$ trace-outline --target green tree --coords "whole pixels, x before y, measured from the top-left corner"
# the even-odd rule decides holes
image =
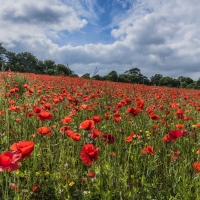
[[[81,76],[81,77],[86,79],[90,79],[90,73],[87,73]]]
[[[28,52],[23,52],[15,55],[15,59],[16,59],[20,66],[20,71],[23,72],[36,72],[36,66],[38,61],[36,57],[30,53]]]
[[[112,71],[106,76],[106,80],[113,81],[114,82],[118,81],[118,75],[116,71]]]
[[[44,68],[45,69],[43,69],[45,74],[53,75],[56,74],[56,66],[55,61],[47,59],[43,62]]]
[[[155,74],[154,76],[150,77],[150,83],[153,85],[157,85],[158,86],[160,82],[160,80],[164,77],[160,74]]]
[[[133,74],[137,75],[141,74],[140,69],[136,68],[131,68],[131,69],[124,72],[124,74],[133,75]]]
[[[185,88],[189,85],[184,81],[180,83],[180,87],[183,88]]]
[[[68,76],[72,75],[73,73],[69,68],[62,64],[57,64],[56,67],[56,74],[62,74]]]
[[[97,74],[97,75],[92,76],[92,79],[97,80],[103,80],[103,77]]]
[[[124,74],[120,74],[118,77],[118,80],[119,82],[128,83],[130,82],[128,75]]]

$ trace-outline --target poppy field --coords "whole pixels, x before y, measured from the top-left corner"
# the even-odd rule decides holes
[[[110,200],[114,199],[125,200],[139,199],[162,200],[200,200],[200,91],[198,90],[152,86],[92,80],[75,77],[40,75],[25,73],[0,72],[0,79],[0,199],[13,200],[55,199],[60,200],[78,200],[82,199],[95,200]]]

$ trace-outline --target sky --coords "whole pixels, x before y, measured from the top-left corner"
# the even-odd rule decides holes
[[[148,77],[158,74],[175,78],[181,76],[190,77],[196,81],[200,76],[200,1],[198,0],[42,0],[38,1],[34,0],[1,0],[0,13],[0,41],[7,50],[17,53],[24,52],[29,52],[36,56],[39,60],[49,59],[61,64],[68,65],[70,69],[80,76],[88,72],[92,77],[97,67],[97,74],[103,76],[114,70],[119,74],[123,74],[126,71],[132,68],[139,68],[142,74]]]

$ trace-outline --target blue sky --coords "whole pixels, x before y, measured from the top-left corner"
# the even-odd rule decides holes
[[[0,40],[7,49],[16,53],[23,52],[30,52],[41,60],[51,59],[58,63],[67,64],[76,74],[81,75],[88,73],[93,74],[97,65],[99,75],[105,75],[114,70],[121,74],[130,69],[136,67],[140,69],[142,74],[148,77],[159,74],[176,78],[180,76],[188,76],[196,80],[200,77],[200,20],[199,16],[200,4],[200,0],[167,0],[65,0],[42,0],[38,1],[32,0],[1,0],[0,15]]]

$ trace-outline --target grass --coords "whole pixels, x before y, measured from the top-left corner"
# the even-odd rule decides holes
[[[199,117],[200,99],[198,90],[174,89],[162,87],[126,84],[98,81],[89,81],[85,79],[65,77],[28,74],[19,74],[7,72],[2,72],[0,95],[0,133],[1,153],[8,151],[15,153],[9,148],[15,143],[22,141],[34,141],[34,150],[30,152],[30,158],[24,158],[19,162],[20,168],[9,172],[9,168],[0,172],[0,198],[8,200],[51,199],[70,200],[89,199],[94,200],[102,199],[108,200],[117,199],[128,200],[136,199],[177,200],[200,199],[200,179],[198,171],[191,165],[196,161],[200,161],[198,150],[200,146],[198,125],[200,121]],[[88,144],[93,144],[94,148],[98,150],[98,158],[91,157],[92,165],[86,165],[81,157],[82,148]],[[164,142],[162,138],[173,130],[185,130],[184,134],[172,141]],[[41,110],[53,115],[48,119],[41,121],[38,114],[34,109],[37,105]],[[93,116],[100,116],[100,123],[95,122],[93,128],[85,122],[83,129],[79,126],[86,120],[93,120]],[[81,137],[76,140],[66,131],[61,134],[61,128],[65,126]],[[50,135],[38,133],[40,127],[50,128]],[[69,115],[73,121],[63,124],[61,120]],[[97,129],[100,133],[96,135],[95,139],[91,138],[92,129]],[[105,139],[106,134],[111,134],[114,140]],[[176,114],[179,107],[182,111],[181,118]],[[158,117],[153,119],[149,113],[153,113]],[[94,172],[94,177],[90,177],[89,172]],[[145,155],[144,148],[150,146]],[[2,167],[2,162],[0,158],[0,167]]]

